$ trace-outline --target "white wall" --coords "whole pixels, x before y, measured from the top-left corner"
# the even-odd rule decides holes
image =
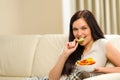
[[[59,33],[63,33],[62,20],[62,1],[60,0],[47,0],[47,3],[46,0],[0,0],[0,35],[5,34],[45,34],[49,33],[54,34]]]
[[[19,29],[19,27],[23,25],[22,22],[23,24],[23,19],[22,21],[23,17],[23,14],[22,16],[23,12],[23,6],[22,8],[23,4],[22,0],[0,0],[0,34],[7,34],[11,33],[9,34],[13,33],[17,33]]]

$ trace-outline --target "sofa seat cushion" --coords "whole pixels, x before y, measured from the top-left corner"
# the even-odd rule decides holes
[[[110,73],[108,74],[104,74],[97,76],[85,79],[83,80],[120,80],[120,73]]]
[[[29,80],[29,78],[25,77],[0,77],[0,80]]]

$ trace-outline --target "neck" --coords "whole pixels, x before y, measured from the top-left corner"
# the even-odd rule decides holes
[[[92,39],[89,43],[84,46],[85,48],[84,49],[84,53],[90,50],[92,46],[94,41]]]

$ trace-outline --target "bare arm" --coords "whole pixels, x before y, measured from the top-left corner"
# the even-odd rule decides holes
[[[107,43],[106,49],[106,53],[107,57],[115,66],[115,67],[108,68],[104,67],[99,67],[95,68],[95,71],[98,72],[109,73],[116,72],[120,72],[120,53],[111,43]]]
[[[64,66],[64,64],[67,58],[65,58],[64,54],[61,54],[56,64],[50,72],[49,75],[49,80],[59,80],[61,76],[62,70]]]
[[[96,72],[109,73],[117,73],[115,72],[120,73],[120,67],[97,67],[96,70]]]
[[[77,44],[75,40],[72,42],[70,42],[66,43],[66,44],[62,53],[59,58],[57,62],[51,71],[50,70],[49,76],[49,80],[60,80],[61,74],[65,63],[70,54],[74,51],[75,51],[78,45],[78,42]]]

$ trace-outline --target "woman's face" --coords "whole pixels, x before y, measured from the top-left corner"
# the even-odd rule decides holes
[[[73,33],[74,37],[78,39],[82,37],[83,39],[84,37],[84,41],[81,43],[79,44],[82,46],[86,46],[90,43],[93,43],[93,38],[92,37],[90,28],[84,19],[85,18],[81,18],[79,19],[74,22],[73,23],[72,27],[73,26],[72,30],[73,28]]]

